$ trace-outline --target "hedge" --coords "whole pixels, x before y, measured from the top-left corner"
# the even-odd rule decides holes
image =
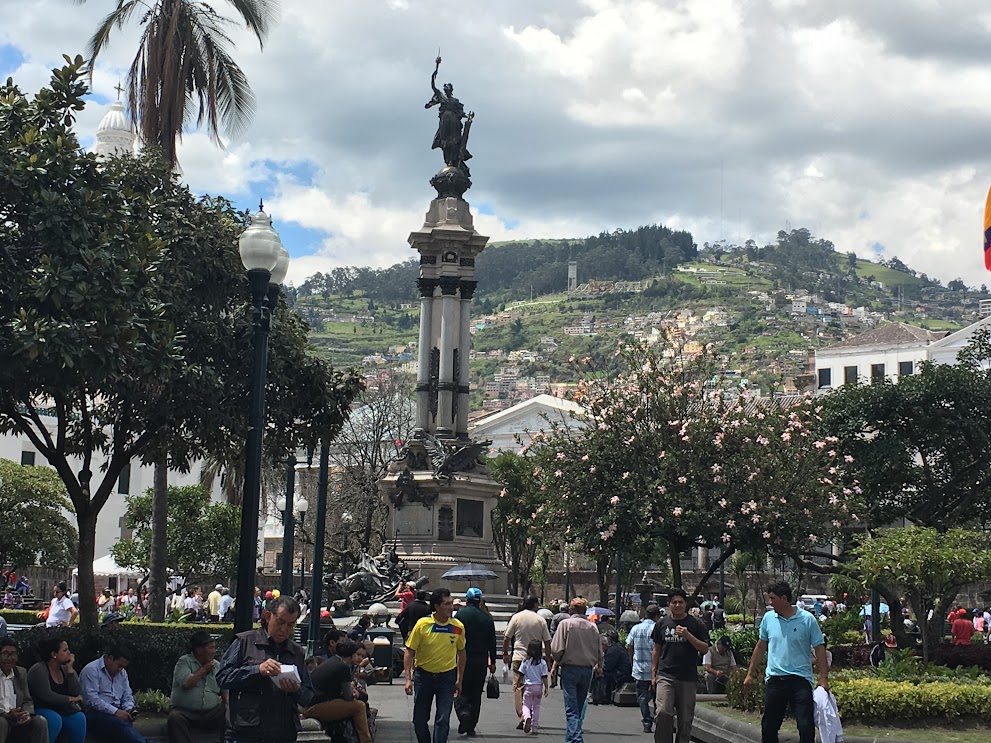
[[[921,683],[899,682],[873,678],[855,679],[830,679],[831,690],[836,697],[840,715],[846,720],[852,718],[865,722],[884,722],[913,719],[952,718],[975,716],[991,721],[991,686],[984,684],[963,684],[946,681]],[[731,673],[727,689],[728,702],[735,708],[750,712],[763,712],[764,676],[761,668],[748,694],[744,689],[743,682],[747,672],[743,669],[736,669]]]
[[[930,659],[934,663],[951,668],[976,666],[985,671],[991,671],[991,645],[980,644],[962,645],[941,644],[934,651]],[[917,652],[921,655],[921,647]]]
[[[8,624],[23,625],[34,625],[44,620],[38,619],[37,612],[30,610],[0,610],[0,615]]]
[[[135,622],[119,624],[115,630],[94,630],[77,627],[49,628],[39,627],[23,630],[12,635],[19,647],[19,665],[27,667],[38,661],[37,643],[44,638],[55,636],[65,640],[76,657],[75,668],[80,671],[85,664],[99,657],[111,641],[121,642],[130,647],[133,654],[127,670],[132,688],[136,691],[158,690],[166,694],[170,693],[173,670],[179,657],[188,652],[188,640],[191,633],[203,629],[220,636],[217,642],[219,658],[233,639],[233,629],[216,625],[194,624],[157,624]]]
[[[873,721],[884,721],[931,718],[955,718],[965,716],[977,716],[985,720],[991,720],[991,686],[983,685],[934,682],[915,684],[908,682],[895,682],[878,679],[856,679],[831,683],[841,716]]]

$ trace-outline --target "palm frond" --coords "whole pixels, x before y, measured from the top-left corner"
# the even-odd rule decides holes
[[[109,41],[111,33],[114,27],[121,28],[125,25],[136,8],[141,4],[139,0],[119,0],[117,8],[106,16],[100,23],[96,31],[88,43],[88,50],[91,72],[93,67],[93,63]],[[80,5],[86,0],[74,0]]]
[[[279,7],[277,0],[228,0],[245,24],[258,38],[260,47],[264,48],[264,39],[278,15]]]

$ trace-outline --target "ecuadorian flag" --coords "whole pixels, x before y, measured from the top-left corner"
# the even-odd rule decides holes
[[[984,258],[986,269],[991,271],[991,190],[990,190],[987,198],[984,216]]]

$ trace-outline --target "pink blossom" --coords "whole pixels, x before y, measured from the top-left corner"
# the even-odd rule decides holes
[[[679,517],[683,514],[683,509],[680,507],[675,507],[672,512],[674,516]]]
[[[836,457],[837,454],[835,450],[831,450],[828,452],[827,453],[830,458]]]
[[[844,456],[844,461],[847,463],[851,463],[855,460],[854,459],[850,454]]]
[[[727,528],[731,529],[735,528],[736,524],[736,521],[732,519],[728,520],[727,520],[726,524]]]
[[[588,454],[586,454],[581,457],[581,461],[586,462],[590,459],[589,458]]]
[[[686,484],[687,482],[687,477],[683,476],[680,476],[677,481],[681,484]]]
[[[554,472],[554,476],[557,478],[558,478],[562,477],[563,473],[561,470],[557,470]]]
[[[725,498],[721,499],[720,499],[718,503],[719,503],[720,507],[725,509],[727,506],[727,501]]]
[[[728,543],[730,542],[732,538],[730,534],[726,533],[724,533],[721,538],[724,543]]]
[[[769,439],[768,439],[763,436],[758,436],[756,440],[757,443],[763,446],[765,446],[769,443]]]
[[[657,488],[659,493],[664,494],[667,492],[665,486],[661,485]]]
[[[786,431],[781,434],[781,439],[786,442],[789,442],[791,439],[791,434],[787,431]]]
[[[763,539],[767,540],[771,538],[771,534],[770,532],[765,530],[762,534]]]
[[[622,478],[624,480],[625,480],[629,479],[630,475],[631,474],[627,471],[623,473]]]
[[[615,506],[619,504],[620,500],[619,496],[613,496],[610,500],[611,505]]]
[[[562,461],[566,458],[564,453],[562,452],[557,452],[555,456],[558,461]]]
[[[818,449],[823,449],[826,445],[827,444],[823,441],[818,441],[814,442],[813,446]]]
[[[717,463],[712,465],[711,470],[713,473],[717,473],[721,471],[721,466]]]
[[[751,518],[752,523],[756,524],[760,522],[761,518],[758,514],[754,514]]]
[[[808,538],[811,543],[816,543],[818,542],[818,538],[815,534],[810,534]]]
[[[597,470],[596,466],[592,465],[591,467],[590,465],[589,472],[591,473],[595,473]]]

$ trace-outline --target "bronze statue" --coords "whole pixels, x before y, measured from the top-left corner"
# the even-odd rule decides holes
[[[439,119],[438,128],[432,143],[432,149],[442,149],[445,165],[461,169],[466,177],[471,177],[466,161],[472,157],[466,148],[474,112],[465,113],[463,104],[453,94],[453,84],[445,83],[441,92],[435,84],[442,59],[438,55],[435,61],[435,69],[431,77],[432,99],[423,106],[427,109],[439,105]],[[466,120],[462,126],[462,119]]]

